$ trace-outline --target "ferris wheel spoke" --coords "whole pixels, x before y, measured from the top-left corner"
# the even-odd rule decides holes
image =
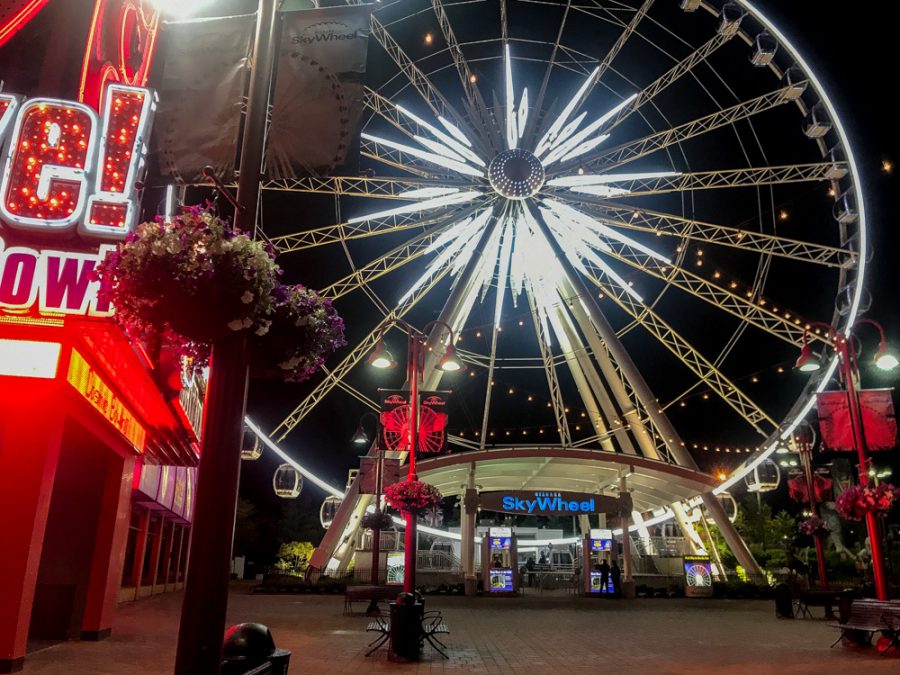
[[[436,118],[445,118],[452,117],[458,126],[465,127],[465,121],[434,85],[428,77],[405,52],[385,27],[373,13],[371,19],[371,34],[388,54],[413,88],[417,90]]]
[[[622,109],[612,118],[603,130],[609,132],[633,113],[652,100],[665,89],[674,83],[680,78],[688,74],[697,66],[703,63],[722,46],[728,42],[736,33],[736,31],[726,31],[715,35],[703,45],[672,67],[665,73],[637,93],[636,97],[626,107]]]
[[[465,94],[471,120],[477,124],[479,134],[490,147],[495,151],[499,148],[497,135],[493,131],[493,125],[488,116],[488,109],[477,85],[477,80],[466,59],[454,32],[445,7],[442,0],[432,0],[432,6],[438,21],[442,33],[459,76]],[[505,8],[505,1],[501,0],[501,5]]]
[[[372,281],[398,269],[425,254],[429,247],[437,240],[439,236],[452,227],[456,223],[456,219],[450,219],[442,224],[414,237],[406,242],[355,270],[343,278],[321,290],[321,294],[332,299],[337,299],[367,285]],[[442,276],[443,270],[437,270],[432,278]],[[430,285],[424,283],[422,287]],[[411,297],[417,294],[412,292]]]
[[[341,382],[346,376],[374,347],[385,331],[399,318],[403,318],[442,279],[447,270],[436,277],[428,284],[420,289],[404,302],[399,304],[377,324],[375,328],[353,348],[335,368],[326,374],[325,379],[316,386],[272,432],[270,436],[280,442],[314,409],[317,404]]]
[[[535,140],[535,130],[542,112],[543,104],[553,68],[555,64],[573,0],[566,0],[560,25],[544,73],[543,79],[536,98],[533,110],[527,122],[525,133],[523,137],[533,147]],[[505,20],[503,21],[504,44],[507,38]],[[505,0],[503,0],[502,5],[505,14]]]
[[[628,294],[616,286],[603,283],[600,278],[602,272],[588,260],[585,264],[589,271],[588,278],[603,292],[662,344],[751,426],[765,438],[778,424],[713,364],[657,314],[645,305],[636,301]]]
[[[673,263],[664,263],[629,245],[615,240],[609,240],[607,254],[641,271],[740,319],[748,324],[760,329],[798,348],[801,346],[806,322],[789,313],[783,315],[764,305],[754,303],[752,299],[719,286]],[[825,339],[810,333],[810,339]]]
[[[565,411],[565,406],[556,370],[555,361],[550,346],[549,336],[545,334],[545,328],[538,315],[538,311],[534,299],[530,293],[526,293],[536,336],[540,349],[541,356],[547,381],[551,404],[560,440],[560,444],[564,447],[569,447],[572,443],[571,435]]]
[[[623,48],[629,39],[635,32],[642,19],[646,16],[653,4],[653,0],[645,0],[636,11],[615,42],[610,48],[598,65],[597,70],[597,74],[592,83],[578,102],[576,110],[587,100],[596,85],[604,75]]]
[[[409,200],[408,194],[414,190],[423,190],[437,188],[455,188],[462,189],[468,187],[471,183],[454,180],[443,179],[439,180],[414,177],[394,177],[374,178],[339,176],[337,177],[308,177],[265,181],[261,187],[266,190],[343,196]]]
[[[428,164],[397,149],[369,139],[363,138],[360,143],[360,155],[416,176],[428,179],[438,179],[446,176],[446,170],[442,173],[438,167]]]
[[[279,254],[295,252],[330,244],[339,243],[385,234],[390,234],[411,229],[430,227],[452,217],[461,219],[468,210],[457,206],[453,206],[425,219],[421,211],[365,220],[358,222],[346,222],[314,229],[269,238],[269,240]]]
[[[675,192],[709,189],[736,188],[838,180],[850,171],[844,162],[823,162],[769,167],[755,167],[686,173],[670,172],[661,172],[654,174],[624,174],[580,175],[552,180],[547,183],[552,187],[566,187],[572,192],[610,198],[623,197],[637,197]]]
[[[590,159],[582,164],[585,173],[593,173],[599,170],[606,172],[635,160],[723,127],[734,125],[735,123],[796,100],[802,93],[805,86],[805,81],[802,85],[792,84],[763,95],[676,126],[597,153]],[[567,170],[571,173],[575,165],[569,161],[550,173],[556,175]]]
[[[859,253],[849,248],[842,248],[705,222],[680,216],[602,200],[593,200],[586,196],[554,195],[568,204],[579,207],[610,226],[652,234],[656,236],[668,236],[738,249],[756,254],[764,253],[806,263],[812,263],[830,267],[853,268],[856,263]]]

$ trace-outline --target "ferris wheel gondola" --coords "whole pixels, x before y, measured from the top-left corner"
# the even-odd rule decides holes
[[[336,496],[330,495],[324,499],[319,512],[321,524],[324,529],[328,529],[333,521],[336,513],[342,503],[342,499]]]
[[[767,459],[755,466],[753,470],[745,476],[745,481],[748,491],[762,493],[775,490],[779,487],[781,478],[781,473],[777,463],[768,457]]]
[[[258,459],[262,454],[262,446],[259,437],[249,428],[245,426],[243,435],[241,453],[241,459],[253,461]]]
[[[302,490],[303,482],[301,474],[290,464],[285,463],[278,467],[273,476],[273,488],[276,495],[283,498],[293,499],[298,497]]]

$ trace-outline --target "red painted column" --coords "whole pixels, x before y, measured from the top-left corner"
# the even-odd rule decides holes
[[[0,378],[0,392],[15,394],[2,397],[2,409],[0,423],[0,534],[2,538],[2,554],[0,560],[0,672],[14,672],[22,667],[51,496],[60,450],[63,425],[63,407],[55,400],[58,389],[54,383],[45,383],[21,385],[19,380]]]
[[[132,582],[135,588],[135,599],[139,598],[139,591],[143,578],[143,568],[148,546],[150,518],[150,510],[142,507],[140,518],[140,530],[137,536],[132,573]]]
[[[130,519],[132,484],[135,461],[134,457],[117,457],[110,457],[104,482],[101,512],[93,553],[81,634],[83,640],[102,640],[110,634],[112,621],[116,607]]]

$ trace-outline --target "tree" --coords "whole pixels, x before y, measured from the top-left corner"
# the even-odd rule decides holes
[[[315,549],[312,543],[307,541],[292,541],[290,542],[282,543],[278,552],[279,561],[278,565],[279,569],[296,573],[301,573],[306,570],[309,560]]]

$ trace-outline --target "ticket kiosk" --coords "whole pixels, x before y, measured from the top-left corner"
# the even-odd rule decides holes
[[[518,587],[518,571],[516,542],[511,527],[491,527],[488,532],[488,536],[482,540],[482,571],[484,591],[484,595],[515,595]]]
[[[607,574],[605,588],[603,588],[601,566],[605,559],[608,566],[612,560],[612,548],[613,542],[612,531],[607,529],[591,529],[588,535],[584,538],[583,547],[583,558],[585,562],[584,587],[584,593],[589,596],[600,596],[612,593],[611,575]]]

